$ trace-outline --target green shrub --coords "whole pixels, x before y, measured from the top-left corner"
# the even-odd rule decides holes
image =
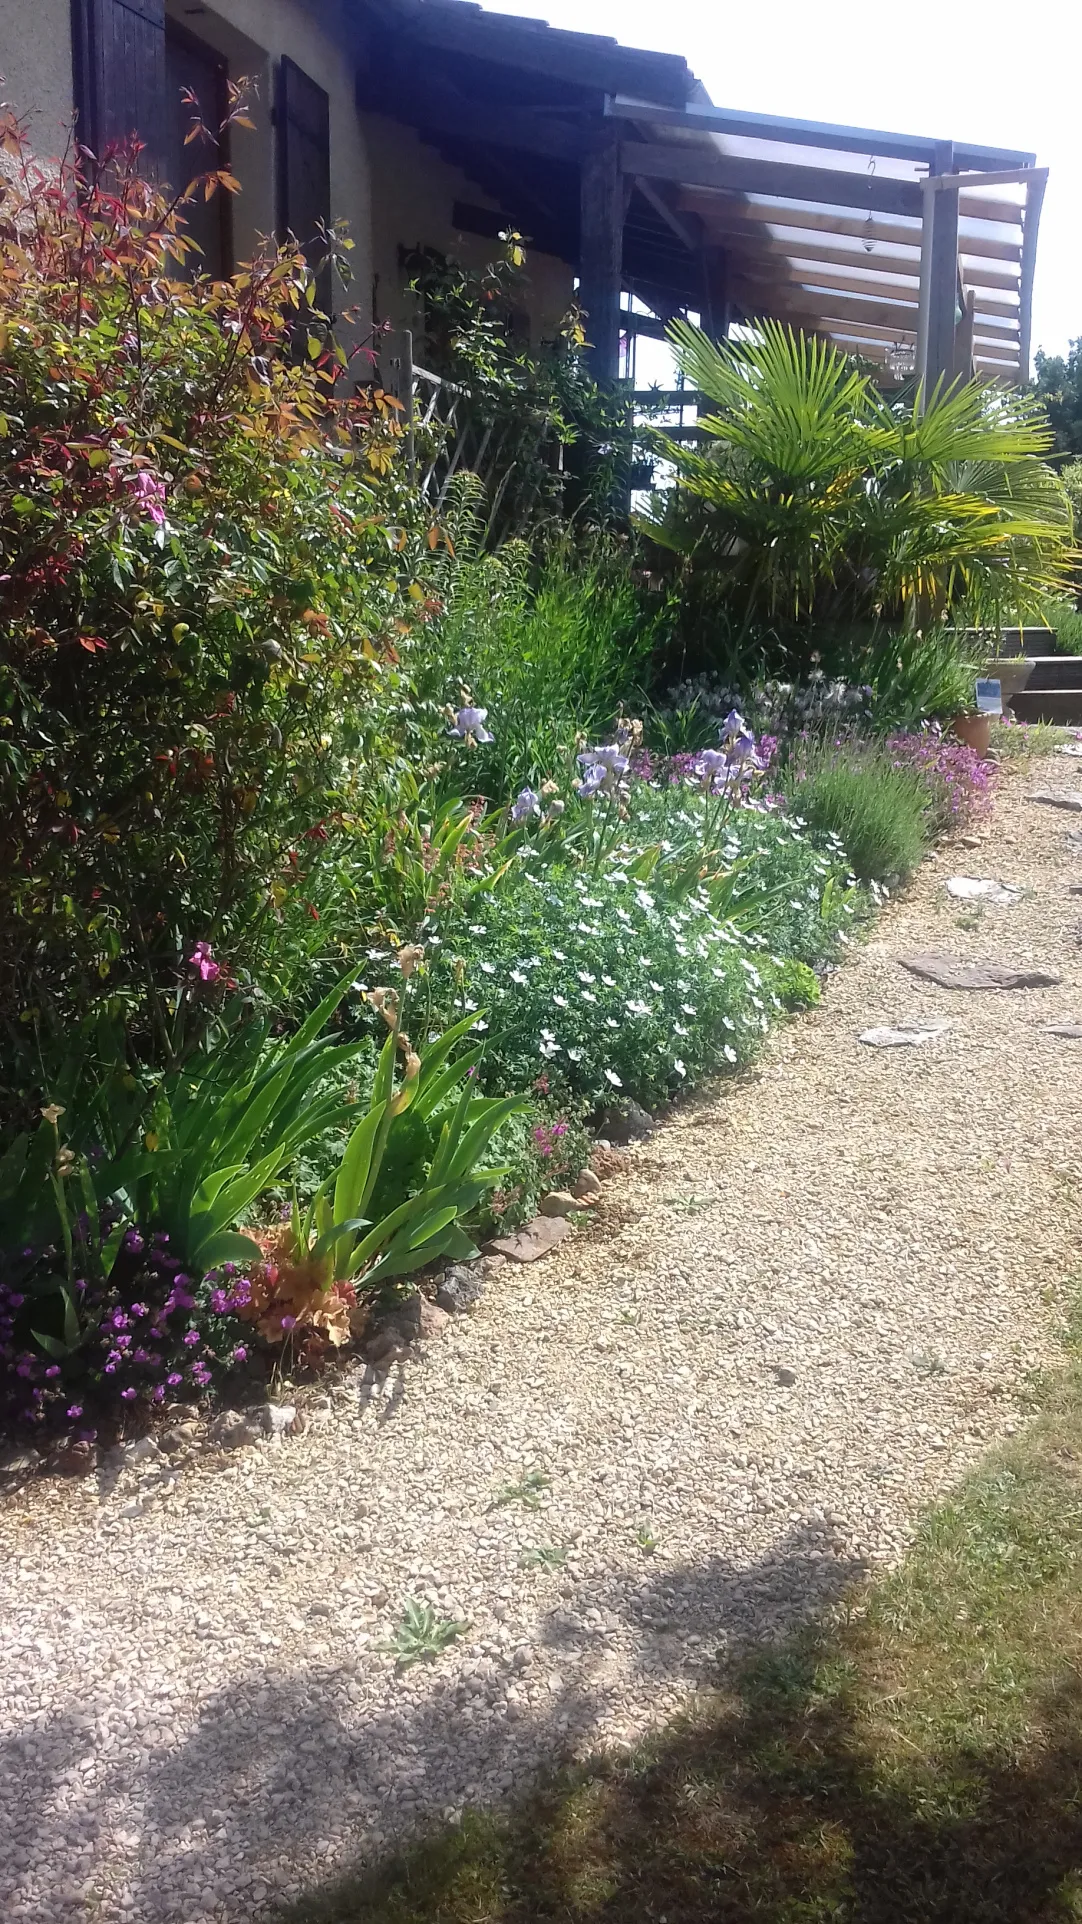
[[[195,941],[212,941],[235,970],[260,966],[273,939],[310,947],[321,873],[358,805],[358,774],[388,758],[382,726],[410,608],[426,613],[412,567],[427,553],[419,507],[394,480],[395,425],[357,400],[338,403],[339,355],[310,309],[304,360],[292,354],[309,272],[300,251],[269,252],[231,283],[178,278],[183,229],[122,153],[116,178],[45,177],[24,154],[4,177],[5,233],[0,301],[0,525],[4,570],[0,708],[0,1006],[12,1050],[39,1025],[59,1030],[101,1005],[130,1021],[133,1047],[168,1060],[176,989]]]
[[[926,847],[930,796],[919,771],[895,766],[887,749],[822,746],[788,771],[786,781],[793,809],[814,829],[836,834],[859,880],[892,885],[908,877],[921,859]]]

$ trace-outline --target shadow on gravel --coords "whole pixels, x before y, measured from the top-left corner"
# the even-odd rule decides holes
[[[282,1861],[301,1861],[310,1880],[323,1852],[342,1862],[373,1862],[403,1834],[422,1834],[454,1811],[498,1803],[527,1791],[538,1775],[589,1749],[614,1687],[607,1654],[611,1633],[570,1621],[555,1584],[535,1667],[547,1688],[540,1702],[506,1704],[505,1689],[517,1674],[502,1660],[482,1659],[466,1677],[418,1665],[373,1714],[360,1707],[368,1670],[390,1664],[385,1654],[349,1651],[347,1632],[332,1657],[278,1681],[265,1673],[207,1697],[196,1730],[179,1746],[154,1747],[139,1769],[95,1751],[92,1716],[49,1725],[46,1756],[31,1757],[18,1743],[0,1751],[0,1783],[16,1789],[23,1814],[14,1819],[20,1850],[47,1849],[72,1833],[72,1810],[80,1811],[87,1840],[116,1827],[141,1839],[141,1856],[124,1881],[132,1924],[187,1924],[194,1917],[245,1919],[289,1878]],[[787,1628],[798,1613],[838,1595],[856,1572],[822,1550],[819,1539],[797,1533],[757,1567],[736,1569],[724,1562],[689,1570],[642,1564],[604,1608],[633,1634],[633,1683],[710,1683],[719,1643],[738,1644],[766,1620]],[[84,1787],[80,1764],[93,1756],[100,1762],[96,1783]],[[117,1858],[103,1838],[95,1863]],[[54,1854],[48,1880],[67,1881]]]

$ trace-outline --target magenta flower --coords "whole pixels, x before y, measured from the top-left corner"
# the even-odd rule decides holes
[[[165,526],[165,505],[167,494],[165,482],[145,469],[127,477],[126,484],[135,500],[149,518],[158,526]]]
[[[198,941],[193,954],[188,958],[189,964],[197,973],[204,983],[214,983],[221,974],[221,965],[213,959],[211,945],[205,941]]]

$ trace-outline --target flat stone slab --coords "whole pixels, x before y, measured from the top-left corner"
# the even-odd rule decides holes
[[[874,1027],[860,1033],[859,1040],[864,1045],[880,1048],[918,1047],[945,1033],[953,1025],[947,1020],[930,1019],[926,1022],[913,1021],[891,1026]]]
[[[994,879],[981,879],[963,876],[956,876],[948,879],[946,885],[947,891],[953,898],[963,900],[984,900],[1003,905],[1012,905],[1021,899],[1021,889]]]
[[[486,1247],[490,1253],[502,1255],[518,1263],[532,1262],[547,1254],[568,1236],[572,1227],[566,1218],[555,1216],[538,1216],[512,1234],[494,1239]]]
[[[1054,1037],[1065,1039],[1082,1039],[1082,1023],[1067,1021],[1044,1026],[1042,1033]]]
[[[1082,812],[1082,792],[1063,788],[1043,788],[1032,792],[1027,798],[1031,801],[1074,812]]]
[[[1082,759],[1082,741],[1074,741],[1072,742],[1058,745],[1055,752],[1060,755],[1074,759]]]
[[[987,961],[969,963],[945,954],[929,953],[898,958],[902,967],[919,978],[953,990],[1003,990],[1057,986],[1063,978],[1053,970]]]

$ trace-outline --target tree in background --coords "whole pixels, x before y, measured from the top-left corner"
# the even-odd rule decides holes
[[[1044,404],[1055,439],[1055,451],[1082,457],[1082,337],[1072,341],[1067,356],[1050,356],[1039,350],[1036,355],[1036,393]]]

